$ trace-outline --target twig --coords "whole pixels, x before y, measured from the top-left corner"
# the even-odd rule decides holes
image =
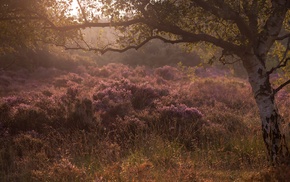
[[[13,62],[9,64],[3,68],[1,68],[1,71],[5,71],[6,70],[16,62],[14,59]]]
[[[288,80],[275,89],[274,88],[273,95],[274,95],[287,85],[290,84],[290,79]]]
[[[276,38],[276,40],[284,40],[285,38],[289,38],[290,37],[290,33],[287,34]]]
[[[224,50],[223,49],[221,56],[219,57],[219,61],[224,65],[229,64],[233,64],[240,61],[241,60],[236,60],[232,62],[227,62],[225,59],[226,56],[230,56],[234,57],[234,55],[229,53],[230,52],[228,52]]]
[[[288,64],[287,63],[290,59],[290,58],[286,58],[288,52],[290,48],[290,37],[288,37],[288,39],[286,49],[283,55],[283,57],[277,66],[273,68],[267,72],[268,75],[272,74],[274,71],[282,67],[284,67]]]
[[[103,49],[97,48],[90,48],[88,45],[88,48],[85,48],[77,44],[77,47],[69,47],[66,45],[56,45],[62,47],[63,47],[67,50],[81,50],[92,51],[99,52],[102,54],[103,54],[110,51],[115,52],[119,52],[121,53],[126,51],[130,49],[134,49],[137,50],[143,46],[151,40],[156,39],[162,40],[163,42],[168,43],[174,44],[177,43],[186,43],[189,41],[181,39],[175,40],[170,40],[160,36],[153,36],[146,39],[137,45],[134,45],[128,46],[124,48],[116,48],[108,47]]]
[[[77,2],[80,8],[82,14],[85,21],[86,22],[88,22],[86,16],[84,9],[83,9],[79,0],[77,0]]]

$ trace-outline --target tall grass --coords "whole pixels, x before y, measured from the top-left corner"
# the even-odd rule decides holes
[[[2,85],[5,90],[0,101],[0,181],[268,181],[287,181],[287,168],[273,170],[268,168],[265,148],[262,140],[257,108],[251,94],[250,88],[245,80],[230,77],[226,78],[217,76],[200,77],[187,74],[175,68],[167,66],[153,70],[145,67],[132,68],[119,64],[110,64],[103,67],[95,67],[79,68],[79,72],[71,73],[54,69],[50,69],[40,72],[27,73],[25,80],[21,85],[17,80],[19,76],[17,72],[12,72],[15,76],[9,80],[9,84]],[[278,97],[281,110],[285,118],[290,118],[287,109],[290,95],[286,92]],[[2,72],[0,78],[6,79],[11,72]]]

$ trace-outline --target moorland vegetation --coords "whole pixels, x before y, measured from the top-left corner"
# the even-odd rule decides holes
[[[214,68],[210,69],[201,67],[195,68],[184,66],[164,66],[153,68],[145,66],[135,66],[113,63],[97,67],[94,63],[84,61],[71,63],[67,59],[52,63],[53,65],[37,67],[22,69],[7,69],[0,72],[1,97],[0,102],[0,181],[285,181],[290,178],[289,168],[269,168],[267,161],[266,150],[261,135],[259,114],[255,101],[251,94],[251,88],[246,80],[232,76],[231,72],[221,71]],[[280,110],[284,118],[289,122],[290,116],[288,110],[290,106],[289,90],[283,89],[277,97]]]

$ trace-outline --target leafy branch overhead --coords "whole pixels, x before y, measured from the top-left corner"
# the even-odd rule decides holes
[[[202,42],[206,42],[222,49],[229,55],[237,55],[239,58],[252,49],[264,66],[267,65],[267,61],[265,52],[269,52],[272,44],[276,41],[283,41],[289,37],[288,15],[289,2],[285,1],[286,4],[277,0],[269,1],[239,1],[235,2],[220,0],[193,0],[157,1],[159,0],[125,1],[120,0],[114,1],[101,1],[98,3],[89,0],[85,1],[77,1],[78,9],[78,16],[69,16],[70,13],[64,14],[65,8],[69,6],[67,1],[59,1],[67,5],[60,8],[56,15],[62,14],[60,23],[59,19],[54,19],[47,15],[43,15],[43,13],[34,12],[33,17],[43,21],[45,31],[53,31],[62,32],[62,38],[68,36],[68,39],[58,41],[57,45],[70,49],[79,49],[104,53],[108,51],[124,52],[130,49],[138,49],[148,42],[153,39],[159,39],[167,43],[181,43],[194,44]],[[84,38],[81,31],[77,32],[79,35],[69,36],[73,34],[66,32],[90,28],[103,28],[108,27],[115,28],[115,32],[120,36],[115,37],[116,41],[103,44],[101,42],[91,45]],[[279,64],[268,69],[269,75],[278,69],[287,65],[288,43],[282,59]],[[236,61],[226,61],[226,56],[223,55],[222,63],[230,63]],[[47,42],[54,43],[54,39]]]

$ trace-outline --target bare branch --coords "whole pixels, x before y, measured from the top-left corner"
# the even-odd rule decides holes
[[[89,44],[83,39],[82,41],[83,41],[88,48],[89,50],[91,48]]]
[[[232,62],[228,62],[222,63],[225,65],[229,65],[234,64],[241,61],[242,60],[236,60]]]
[[[277,66],[272,68],[272,69],[267,72],[268,76],[269,75],[275,71],[276,70],[282,67],[285,67],[290,59],[290,58],[286,58],[288,51],[289,53],[290,45],[290,38],[289,36],[287,43],[286,49],[283,55],[283,58],[282,59]]]
[[[4,21],[19,20],[40,20],[43,18],[31,16],[19,16],[17,17],[0,17],[0,21]]]
[[[144,23],[145,20],[142,18],[138,18],[140,19],[134,19],[126,21],[116,22],[95,22],[97,23],[91,22],[85,22],[81,24],[69,25],[59,26],[53,25],[55,24],[51,24],[50,23],[51,27],[46,27],[48,28],[57,30],[62,31],[67,31],[77,29],[81,29],[95,27],[120,27],[124,26],[126,27],[131,25],[140,23]]]
[[[287,34],[276,38],[276,40],[283,40],[290,37],[290,33]]]
[[[231,62],[227,61],[226,60],[226,56],[232,56],[234,59],[234,55],[230,53],[225,50],[223,50],[221,56],[219,57],[219,61],[224,65],[229,64],[233,64],[242,60],[238,60],[240,59]]]
[[[14,60],[9,64],[4,67],[5,68],[0,68],[0,71],[5,71],[6,70],[16,62],[16,60]]]
[[[159,30],[160,31],[168,32],[173,34],[181,36],[183,40],[189,43],[207,42],[212,44],[218,47],[220,47],[228,51],[238,55],[243,53],[244,48],[243,50],[242,46],[235,45],[234,43],[229,42],[222,39],[217,38],[208,34],[200,33],[201,34],[196,34],[186,31],[175,25],[173,25],[162,23],[150,21],[144,21],[144,23],[151,27],[153,27]]]
[[[82,46],[74,39],[72,39],[73,43],[74,41],[76,45],[80,48],[82,48]]]
[[[274,71],[278,69],[286,66],[288,61],[290,60],[290,58],[287,58],[287,60],[286,58],[284,62],[280,62],[277,66],[272,68],[272,69],[267,72],[267,75],[269,75],[273,73]]]
[[[42,15],[37,12],[29,10],[26,11],[32,14],[37,15],[38,18],[48,24],[52,27],[56,27],[53,22],[51,22],[48,18],[43,15]]]
[[[80,0],[77,0],[77,2],[80,8],[82,14],[85,21],[86,22],[88,22],[86,16],[85,11],[81,5]]]
[[[175,40],[170,40],[160,36],[151,36],[153,37],[149,37],[137,45],[134,45],[128,46],[124,48],[111,48],[113,47],[106,48],[100,49],[102,48],[89,48],[91,47],[85,48],[78,45],[80,44],[77,44],[77,47],[71,47],[64,45],[58,45],[56,46],[60,46],[66,49],[67,50],[79,50],[92,51],[99,52],[102,54],[103,54],[110,51],[114,52],[118,52],[121,53],[126,51],[130,49],[134,49],[137,50],[143,46],[150,41],[154,39],[158,39],[166,43],[176,44],[177,43],[190,43],[185,40],[181,39]]]
[[[274,90],[273,95],[277,94],[277,92],[278,92],[283,88],[289,84],[290,84],[290,79],[288,80],[275,89]]]
[[[290,38],[289,36],[287,43],[285,52],[284,52],[282,60],[285,60],[288,52],[290,48]]]

